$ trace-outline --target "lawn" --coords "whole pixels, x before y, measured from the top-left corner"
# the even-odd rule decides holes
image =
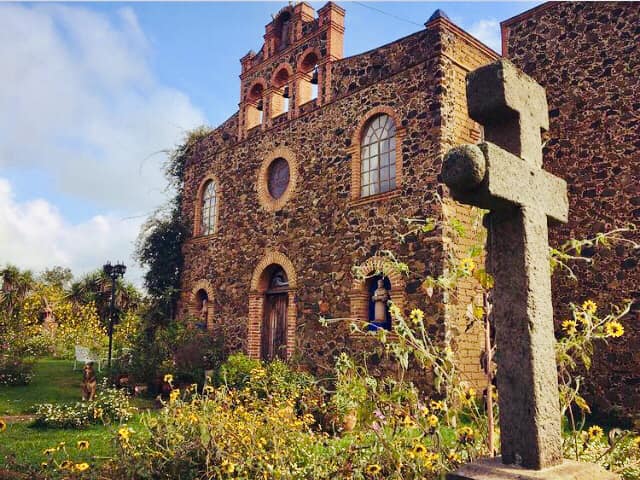
[[[5,431],[0,434],[0,466],[9,465],[15,460],[16,468],[21,465],[37,466],[46,459],[43,453],[44,449],[58,447],[63,441],[69,457],[76,462],[86,462],[93,465],[113,456],[115,452],[113,440],[117,425],[93,425],[83,430],[65,429],[47,429],[31,427],[31,421],[10,421]],[[83,372],[79,369],[73,372],[73,361],[52,359],[40,359],[35,366],[35,376],[28,386],[11,387],[5,386],[0,387],[0,417],[28,414],[32,413],[34,405],[41,403],[73,403],[81,400],[80,386]],[[85,451],[79,451],[76,446],[79,440],[86,440],[90,442],[90,448]],[[140,408],[146,408],[151,405],[151,401],[136,399],[131,403]],[[129,424],[135,429],[139,422],[140,415],[136,415]],[[66,458],[63,451],[56,452],[56,459]]]
[[[73,403],[81,400],[81,396],[82,364],[73,372],[73,360],[41,359],[35,364],[35,375],[31,383],[26,386],[16,386],[12,387],[0,386],[0,416],[27,414],[31,412],[33,406],[39,403]]]

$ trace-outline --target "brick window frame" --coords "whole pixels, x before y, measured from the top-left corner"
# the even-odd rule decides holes
[[[247,334],[247,353],[251,358],[261,359],[261,332],[264,313],[265,293],[268,288],[270,267],[279,266],[285,271],[289,284],[287,314],[287,324],[286,359],[290,358],[294,351],[296,342],[295,335],[297,319],[297,312],[296,293],[298,286],[297,276],[295,268],[291,261],[282,253],[275,251],[270,251],[261,259],[254,269],[251,280],[249,296],[249,308]]]
[[[257,192],[260,205],[266,210],[270,212],[281,210],[294,194],[298,177],[298,164],[294,152],[288,148],[280,146],[274,149],[265,157],[258,171],[257,184]],[[289,167],[289,182],[285,191],[280,197],[276,199],[271,196],[268,187],[268,179],[269,167],[275,160],[283,157],[288,163]]]
[[[211,236],[216,234],[219,229],[219,223],[221,203],[222,196],[221,193],[221,187],[216,176],[212,174],[207,174],[199,185],[197,191],[195,202],[193,236],[198,237]],[[203,199],[206,187],[209,182],[214,182],[216,189],[216,207],[214,215],[214,225],[213,232],[205,236],[202,231],[202,221]]]
[[[406,134],[406,130],[401,124],[401,119],[394,109],[388,106],[377,106],[368,111],[360,120],[352,135],[350,147],[346,151],[351,157],[351,204],[354,205],[365,203],[373,202],[398,196],[400,193],[403,181],[403,140]],[[382,114],[388,115],[393,121],[395,125],[395,145],[396,185],[395,189],[385,192],[363,197],[361,195],[361,152],[362,138],[366,129],[373,118]]]
[[[214,290],[211,282],[201,279],[194,283],[189,296],[187,310],[190,317],[199,318],[201,313],[198,304],[198,293],[201,291],[205,291],[208,299],[207,306],[207,330],[212,330],[214,325],[214,315],[215,311],[214,306]]]
[[[367,276],[379,274],[388,277],[391,284],[390,295],[393,302],[400,310],[403,314],[408,303],[405,278],[394,268],[392,263],[384,257],[374,256],[363,262],[358,268],[361,271]],[[350,304],[350,318],[358,323],[361,329],[365,322],[369,322],[369,289],[367,285],[367,279],[362,279],[353,275],[351,290],[349,294]]]

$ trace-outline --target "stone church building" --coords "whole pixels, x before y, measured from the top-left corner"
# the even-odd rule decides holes
[[[426,275],[437,276],[446,268],[450,254],[463,255],[475,242],[474,235],[457,235],[445,228],[424,237],[398,235],[408,231],[407,219],[448,215],[472,232],[477,227],[469,209],[452,201],[438,178],[442,157],[454,145],[481,141],[481,128],[466,115],[465,74],[498,58],[498,54],[450,21],[440,10],[416,33],[359,55],[343,58],[344,9],[330,2],[316,11],[306,2],[283,8],[266,27],[262,48],[241,58],[239,110],[196,145],[186,163],[183,214],[192,231],[183,248],[185,264],[182,281],[181,316],[195,318],[215,334],[223,335],[229,350],[242,350],[259,359],[294,357],[319,373],[332,366],[335,353],[346,350],[355,353],[371,349],[372,339],[351,332],[347,321],[320,326],[319,317],[356,319],[388,329],[390,319],[376,315],[374,295],[380,285],[399,309],[423,308],[431,320],[429,332],[436,338],[451,338],[463,378],[475,384],[484,381],[480,365],[484,336],[479,324],[467,329],[466,305],[479,300],[472,279],[461,282],[449,297],[428,299],[419,286]],[[552,133],[548,149],[554,161],[544,167],[568,179],[572,197],[570,217],[579,219],[563,231],[551,231],[554,241],[588,231],[575,226],[598,210],[584,207],[585,202],[608,195],[600,185],[611,167],[626,172],[625,183],[616,187],[628,197],[612,216],[632,222],[638,203],[637,115],[634,139],[629,140],[631,167],[622,160],[607,160],[596,145],[589,154],[600,155],[600,167],[577,169],[575,159],[566,155],[580,138],[554,123],[556,116],[575,129],[584,127],[565,117],[574,101],[587,110],[589,99],[578,100],[561,87],[581,65],[571,63],[580,55],[589,56],[575,36],[611,34],[597,29],[608,19],[581,4],[550,3],[503,23],[504,54],[548,88]],[[617,21],[628,33],[615,48],[626,49],[637,38],[638,10],[606,3],[602,11],[623,10]],[[373,275],[384,268],[386,250],[409,266],[409,274]],[[626,291],[637,296],[638,272],[627,268]],[[638,382],[639,359],[636,352],[627,365],[636,372],[624,379]],[[568,37],[566,54],[551,41],[564,33]],[[574,290],[573,301],[582,301],[589,292]],[[594,77],[601,75],[600,66],[585,69]],[[363,279],[354,274],[354,265],[371,277]],[[635,81],[637,87],[637,42],[635,46]],[[573,16],[575,24],[562,23],[567,16]],[[566,304],[555,305],[561,315]],[[546,73],[536,76],[539,67]]]

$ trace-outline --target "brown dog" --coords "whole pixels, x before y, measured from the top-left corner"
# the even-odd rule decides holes
[[[92,364],[94,363],[90,362],[84,365],[83,372],[83,379],[81,387],[82,391],[82,397],[83,401],[92,401],[96,394],[96,390],[97,384],[96,375]]]

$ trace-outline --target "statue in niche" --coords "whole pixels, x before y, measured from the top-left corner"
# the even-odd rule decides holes
[[[200,312],[200,316],[203,321],[206,324],[208,317],[208,299],[205,295],[202,299],[202,302]]]
[[[387,303],[390,298],[389,291],[384,286],[384,280],[380,278],[377,282],[377,288],[374,292],[372,299],[374,303],[374,322],[378,323],[382,323],[386,322],[387,316]]]

